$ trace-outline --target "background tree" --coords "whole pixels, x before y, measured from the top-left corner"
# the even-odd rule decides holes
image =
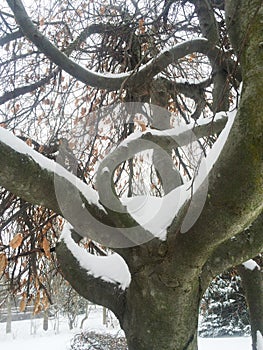
[[[203,297],[201,303],[201,313],[199,331],[200,336],[204,337],[241,336],[250,334],[249,318],[243,289],[242,288],[240,276],[236,273],[235,269],[231,269],[231,270],[216,277],[211,283]]]
[[[256,255],[262,251],[262,123],[262,0],[236,0],[216,1],[86,2],[51,1],[48,8],[33,4],[26,11],[20,0],[7,0],[7,5],[1,5],[1,69],[2,85],[1,106],[2,126],[26,141],[27,145],[6,130],[1,129],[0,158],[0,180],[2,185],[3,223],[6,233],[9,225],[13,224],[12,237],[2,236],[1,270],[5,272],[8,261],[19,259],[14,276],[21,276],[22,271],[41,264],[41,259],[52,259],[55,251],[63,275],[81,295],[112,310],[118,318],[127,338],[129,349],[196,349],[199,302],[210,281],[215,275]],[[219,139],[229,136],[219,157],[210,169],[208,193],[201,215],[194,224],[195,209],[199,208],[204,187],[195,185],[201,176],[198,163],[195,170],[183,146],[191,141],[192,129],[199,146],[213,164],[214,153],[208,152],[227,120],[227,124]],[[162,200],[162,209],[157,214],[157,219],[152,226],[141,223],[142,212],[137,204],[137,213],[131,210],[140,198],[144,201],[143,190],[149,188],[159,197],[149,200],[150,209]],[[101,242],[114,250],[115,254],[100,258],[87,253],[75,243],[82,235]],[[36,298],[47,298],[45,285],[35,269]],[[226,113],[236,103],[237,89],[242,80],[244,85],[232,129],[233,113]],[[69,170],[73,170],[83,182],[47,158],[54,158],[59,148],[59,162]],[[63,228],[63,220],[58,215],[63,216],[71,225],[65,223],[61,240],[56,246],[58,227]],[[151,165],[146,156],[134,155],[154,148]],[[116,112],[114,102],[126,102],[124,113]],[[172,206],[178,201],[178,191],[184,194],[179,211]],[[133,134],[111,152],[110,147],[129,135]],[[145,102],[159,106],[145,112]],[[133,114],[130,102],[143,103],[135,105],[138,116]],[[171,131],[157,131],[147,128],[148,124],[161,130],[171,127]],[[57,192],[58,184],[64,197],[63,206]],[[95,183],[94,167],[101,160]],[[18,290],[28,282],[20,279],[17,285]],[[93,242],[93,249],[100,251],[101,247]],[[138,126],[145,132],[132,133]],[[89,138],[83,134],[83,128],[88,131]],[[173,214],[168,220],[164,212]],[[127,236],[127,228],[134,234]],[[120,200],[125,195],[133,198]],[[183,121],[188,127],[179,127]],[[72,162],[77,156],[78,164]],[[80,195],[84,204],[79,204]],[[40,292],[39,281],[43,286]]]

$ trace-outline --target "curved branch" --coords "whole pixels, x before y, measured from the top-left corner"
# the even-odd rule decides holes
[[[163,150],[175,149],[179,147],[185,146],[198,139],[220,133],[224,128],[228,120],[228,117],[219,113],[213,118],[208,118],[200,119],[196,122],[181,127],[164,130],[157,130],[148,128],[143,132],[138,132],[127,137],[119,146],[116,150],[109,155],[101,167],[106,167],[113,156],[119,163],[115,163],[115,166],[119,166],[123,159],[131,157],[136,153],[149,149],[165,149]]]
[[[70,59],[47,39],[37,28],[30,19],[21,1],[19,0],[7,0],[8,3],[15,16],[17,22],[21,28],[25,36],[27,36],[38,48],[42,52],[47,56],[56,64],[68,73],[73,76],[80,81],[91,86],[100,88],[104,88],[110,90],[115,90],[119,89],[125,79],[125,75],[121,74],[114,76],[114,77],[92,72],[79,65]]]
[[[143,85],[150,82],[156,75],[164,70],[169,64],[173,63],[189,54],[195,52],[202,53],[206,55],[208,51],[213,50],[217,51],[217,49],[212,49],[210,44],[207,39],[203,38],[197,38],[178,44],[173,47],[162,52],[155,58],[140,68],[138,72],[136,72],[127,79],[126,86],[130,87],[134,89]]]
[[[104,208],[99,202],[98,193],[56,162],[48,159],[41,154],[36,152],[22,141],[18,139],[10,132],[0,127],[0,184],[7,189],[18,196],[33,204],[39,204],[51,209],[64,217],[73,225],[75,229],[81,236],[90,238],[108,247],[130,247],[136,245],[141,244],[154,238],[152,234],[138,225],[138,223],[127,214],[117,213],[113,213],[109,211],[112,215],[108,215]]]
[[[171,63],[193,52],[199,52],[207,55],[208,53],[217,60],[218,58],[219,48],[212,48],[211,45],[207,39],[199,38],[188,41],[177,45],[169,50],[164,51],[153,60],[144,66],[136,72],[129,72],[121,74],[115,74],[111,75],[96,73],[86,69],[70,59],[62,52],[55,47],[37,28],[30,19],[21,1],[19,0],[7,0],[7,1],[15,16],[15,17],[23,32],[38,48],[42,52],[52,60],[56,64],[68,73],[80,81],[91,86],[111,90],[117,90],[124,86],[132,88],[139,87],[147,82],[151,81],[152,78],[163,70]]]
[[[210,257],[207,261],[203,268],[202,277],[202,281],[205,281],[205,283],[223,271],[233,266],[238,265],[254,257],[263,251],[263,236],[262,232],[263,222],[263,213],[261,213],[255,221],[246,229],[241,233],[236,236],[229,239],[225,241],[214,250]]]
[[[50,80],[56,76],[60,70],[59,66],[55,70],[42,79],[30,85],[24,86],[17,88],[12,91],[5,92],[0,98],[0,105],[5,103],[10,100],[18,97],[25,94],[32,92],[46,84],[50,82]],[[85,40],[93,33],[98,33],[102,32],[106,30],[113,30],[112,26],[109,26],[96,24],[88,27],[84,29],[78,37],[65,49],[64,53],[68,56]],[[23,35],[22,31],[18,29],[18,31],[6,36],[11,39],[14,40]],[[1,39],[0,40],[0,46],[1,44]],[[19,35],[20,32],[20,36]]]
[[[181,133],[175,129],[171,129],[162,131],[149,129],[142,133],[138,133],[132,134],[126,139],[111,153],[102,161],[98,169],[97,176],[97,185],[100,201],[103,205],[111,217],[118,218],[119,221],[124,223],[124,227],[136,227],[138,221],[139,225],[136,231],[139,238],[135,235],[136,239],[141,238],[141,242],[151,240],[147,235],[147,230],[154,236],[162,240],[166,240],[167,229],[172,225],[174,228],[178,222],[182,220],[181,209],[184,213],[186,203],[190,198],[189,183],[175,189],[162,198],[151,197],[149,200],[146,196],[140,196],[132,198],[125,202],[120,200],[117,195],[113,183],[113,178],[116,168],[124,161],[133,157],[136,153],[151,149],[160,151],[166,164],[170,161],[170,152],[167,151],[177,147],[186,145],[197,140],[195,133],[200,137],[211,134],[216,131],[221,131],[226,122],[226,118],[220,118],[215,120],[215,130],[210,119],[204,120],[202,124],[193,128],[193,124],[181,128]],[[146,230],[144,233],[143,228]]]
[[[56,247],[56,253],[63,276],[80,295],[92,302],[106,307],[113,311],[121,322],[124,310],[125,296],[125,289],[128,287],[130,279],[128,269],[124,261],[120,258],[116,260],[115,256],[100,257],[92,255],[76,244],[70,236],[70,231],[65,224],[62,234],[61,240]],[[123,274],[123,270],[127,274],[126,281],[120,281]],[[112,277],[115,271],[116,276]]]

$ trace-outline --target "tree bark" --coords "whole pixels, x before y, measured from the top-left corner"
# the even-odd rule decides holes
[[[8,296],[7,303],[7,312],[6,329],[6,334],[7,334],[11,333],[12,327],[11,328],[12,322],[12,307],[11,298],[12,297]]]
[[[154,273],[150,276],[146,276],[151,271],[145,271],[134,278],[128,290],[126,302],[126,310],[123,319],[122,326],[126,335],[129,350],[158,350],[162,349],[169,350],[197,350],[197,332],[199,303],[201,296],[197,274],[192,280],[182,282],[182,276],[178,276],[178,280]],[[159,268],[156,266],[151,268]]]
[[[47,331],[48,329],[49,320],[48,317],[48,310],[46,310],[44,311],[43,320],[43,330]]]
[[[252,346],[253,350],[257,350],[257,331],[260,331],[263,335],[263,312],[262,314],[263,306],[263,272],[257,268],[250,270],[246,268],[242,265],[239,265],[238,270],[242,280],[242,284],[244,288],[245,292],[246,300],[248,305],[249,311],[251,329],[252,341],[253,342]]]

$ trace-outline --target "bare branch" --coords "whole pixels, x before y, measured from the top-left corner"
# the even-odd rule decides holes
[[[16,88],[12,91],[6,92],[1,96],[0,97],[0,105],[3,104],[12,99],[14,99],[20,96],[34,91],[44,85],[50,82],[50,80],[56,76],[59,72],[59,70],[61,69],[57,68],[56,69],[44,78],[32,84]]]
[[[16,31],[6,35],[0,38],[0,46],[2,46],[10,42],[11,41],[15,40],[19,38],[23,37],[23,34],[21,30],[20,29]]]
[[[263,222],[263,214],[261,213],[258,217],[249,227],[239,234],[225,241],[215,249],[208,260],[204,266],[202,274],[202,280],[205,281],[209,280],[214,277],[218,274],[227,269],[233,266],[241,264],[241,263],[254,257],[263,251],[263,236],[262,232]]]
[[[111,77],[97,73],[92,72],[79,65],[70,59],[62,52],[53,45],[37,28],[30,19],[21,1],[19,0],[9,0],[7,1],[15,16],[15,17],[23,32],[38,48],[42,52],[52,59],[53,62],[80,81],[91,86],[95,87],[104,88],[110,90],[116,90],[120,87],[123,82],[125,78],[122,74]]]
[[[134,91],[134,87],[143,85],[147,82],[151,81],[152,78],[163,70],[170,64],[187,55],[194,52],[199,52],[207,55],[208,53],[214,57],[217,57],[219,49],[212,47],[208,40],[200,38],[188,41],[177,45],[169,50],[162,53],[149,63],[141,68],[138,72],[121,74],[117,74],[109,76],[93,72],[82,67],[70,59],[62,52],[55,47],[37,28],[30,19],[26,12],[25,8],[20,0],[9,0],[7,1],[15,16],[18,23],[26,36],[37,46],[39,50],[47,55],[52,61],[77,79],[84,83],[94,87],[103,88],[110,90],[119,90],[123,84],[127,87],[131,87]]]

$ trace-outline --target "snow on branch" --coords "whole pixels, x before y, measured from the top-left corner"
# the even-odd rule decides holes
[[[118,286],[124,290],[129,286],[131,280],[131,276],[128,267],[123,258],[119,255],[115,253],[111,255],[105,256],[96,256],[87,252],[86,250],[75,243],[71,236],[71,231],[74,228],[69,224],[65,224],[60,238],[66,245],[73,255],[77,260],[81,268],[87,271],[87,274],[91,274],[94,278],[100,278],[104,281],[112,283]]]
[[[154,236],[162,240],[166,239],[168,228],[172,225],[178,225],[177,219],[181,220],[180,212],[192,199],[197,191],[204,183],[210,170],[217,159],[226,140],[234,119],[235,111],[225,116],[219,114],[212,120],[208,118],[198,121],[199,124],[194,124],[172,129],[162,131],[149,129],[143,132],[133,133],[103,160],[98,169],[97,176],[97,186],[101,203],[107,208],[109,208],[120,213],[127,213],[147,231],[151,232]],[[196,177],[194,183],[190,182],[176,188],[162,198],[158,198],[149,196],[140,196],[133,198],[119,199],[112,184],[114,173],[117,167],[124,161],[133,157],[136,153],[151,149],[162,150],[166,153],[168,149],[184,146],[195,141],[199,138],[220,132],[226,124],[227,119],[228,121],[227,126],[221,134],[207,158],[202,161]],[[194,216],[191,210],[188,214],[192,221]],[[206,192],[203,199],[205,203]],[[185,231],[189,228],[186,224]]]
[[[146,131],[132,134],[119,145],[125,147],[131,142],[139,139],[151,141],[161,147],[166,149],[170,149],[185,146],[194,141],[200,138],[212,135],[221,132],[224,128],[227,122],[228,118],[226,114],[218,113],[215,117],[211,118],[206,118],[200,119],[194,123],[193,123],[175,128],[164,130],[147,129]]]
[[[50,160],[34,150],[21,140],[17,138],[10,132],[3,128],[0,128],[0,181],[1,185],[13,193],[33,204],[39,204],[49,208],[60,214],[72,224],[79,235],[95,240],[108,247],[126,247],[141,244],[154,238],[154,236],[143,228],[127,213],[123,215],[118,213],[108,212],[112,215],[108,215],[98,196],[98,192],[93,189],[53,160]]]
[[[260,270],[261,269],[259,265],[252,259],[249,260],[241,264],[245,267],[245,268],[250,270],[252,271],[256,269]]]
[[[90,205],[95,205],[100,209],[104,211],[103,206],[99,202],[97,191],[96,191],[82,181],[59,164],[52,160],[47,158],[34,150],[28,145],[24,142],[16,137],[13,133],[1,127],[0,130],[0,142],[8,146],[14,151],[26,156],[30,158],[42,168],[53,174],[54,176],[58,176],[63,178],[67,180],[78,189]],[[8,162],[8,159],[5,160]]]

